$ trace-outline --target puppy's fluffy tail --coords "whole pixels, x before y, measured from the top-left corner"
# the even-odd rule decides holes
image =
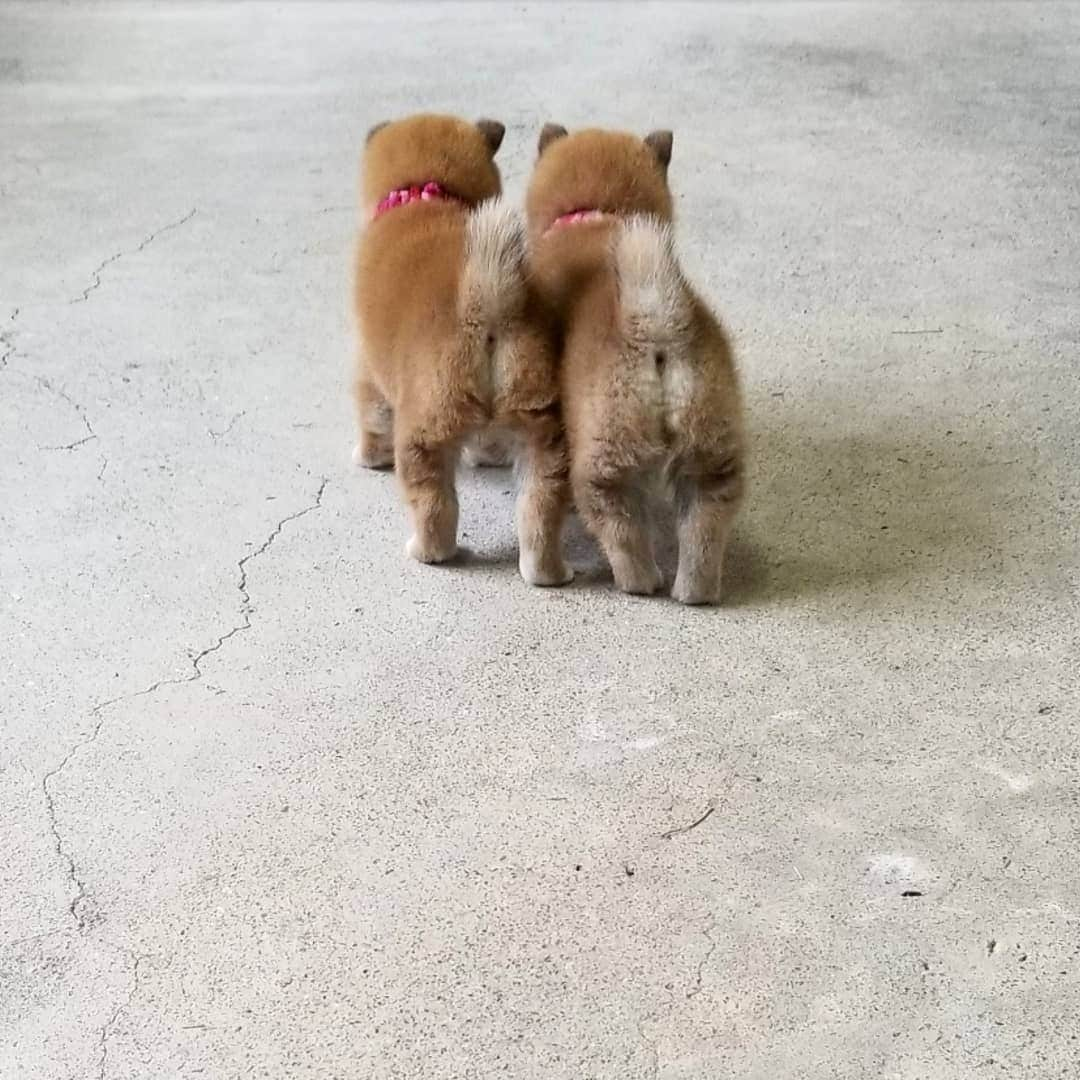
[[[501,322],[519,311],[524,301],[525,289],[525,228],[521,217],[500,199],[493,199],[482,204],[471,213],[467,224],[465,262],[459,295],[459,314],[466,325],[491,331]]]
[[[692,295],[675,257],[673,235],[670,225],[651,216],[637,215],[626,220],[616,229],[613,241],[613,259],[616,276],[622,329],[628,339],[641,341],[676,341],[689,335],[692,324]]]

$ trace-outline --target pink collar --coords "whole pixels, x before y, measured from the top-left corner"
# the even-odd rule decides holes
[[[373,220],[390,210],[414,202],[420,201],[424,202],[437,201],[463,202],[460,198],[448,192],[437,181],[428,181],[427,183],[393,190],[377,203],[372,215]]]
[[[560,228],[568,225],[591,222],[601,220],[606,216],[603,211],[596,208],[580,208],[558,216],[552,223],[550,229]]]

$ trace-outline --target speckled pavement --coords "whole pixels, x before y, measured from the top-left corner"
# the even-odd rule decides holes
[[[0,1069],[2,1080],[304,1080],[938,1080],[1080,1076],[1078,700],[1080,9],[1077,5],[532,5],[6,4],[0,7]],[[500,471],[462,477],[464,563],[436,570],[404,561],[405,525],[391,477],[353,469],[347,286],[359,144],[373,122],[423,107],[499,117],[509,128],[500,160],[511,197],[520,197],[542,122],[673,129],[680,255],[737,340],[754,436],[752,489],[731,555],[728,605],[712,612],[619,596],[579,528],[568,539],[579,579],[564,591],[532,591],[516,577],[510,476]]]

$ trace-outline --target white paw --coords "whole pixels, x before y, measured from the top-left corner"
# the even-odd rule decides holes
[[[352,457],[354,464],[370,469],[385,469],[394,465],[393,451],[372,450],[365,454],[362,443],[357,443],[353,450]]]
[[[671,591],[671,597],[680,603],[693,606],[704,605],[715,605],[719,603],[721,590],[719,581],[710,582],[701,580],[694,581],[683,575],[677,575]]]
[[[629,594],[640,595],[651,595],[658,591],[663,583],[663,577],[658,568],[655,564],[641,566],[625,567],[615,573],[615,583],[618,589]]]
[[[426,547],[421,542],[415,534],[408,539],[405,547],[406,555],[411,558],[426,564],[438,564],[453,558],[457,551],[456,545],[451,545],[448,550],[442,550]]]
[[[540,587],[555,587],[567,584],[574,579],[574,570],[563,562],[561,558],[542,561],[534,553],[522,550],[519,556],[519,570],[522,577],[528,584]]]

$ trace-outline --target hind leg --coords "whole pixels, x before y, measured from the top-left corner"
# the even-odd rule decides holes
[[[575,471],[574,491],[577,508],[588,529],[598,541],[611,566],[616,586],[626,593],[650,595],[658,590],[663,579],[654,557],[646,493],[639,473],[627,472],[614,476],[594,469]]]
[[[525,426],[521,484],[516,513],[519,542],[519,569],[524,581],[539,586],[558,586],[570,582],[574,575],[563,559],[561,536],[569,501],[568,465],[560,420],[555,409],[531,415]]]
[[[353,452],[353,459],[356,464],[375,469],[388,468],[394,465],[393,411],[385,397],[368,377],[361,374],[357,381],[355,391],[359,424],[359,438]]]
[[[679,562],[671,596],[683,604],[715,604],[720,602],[724,553],[731,528],[740,504],[743,488],[743,472],[740,460],[734,456],[695,461],[679,470],[675,478],[676,504],[678,519]]]
[[[459,448],[453,444],[429,444],[416,431],[399,431],[395,448],[397,474],[412,519],[413,531],[405,549],[409,556],[425,563],[440,563],[451,559],[457,552],[458,503],[454,482],[454,476]]]

